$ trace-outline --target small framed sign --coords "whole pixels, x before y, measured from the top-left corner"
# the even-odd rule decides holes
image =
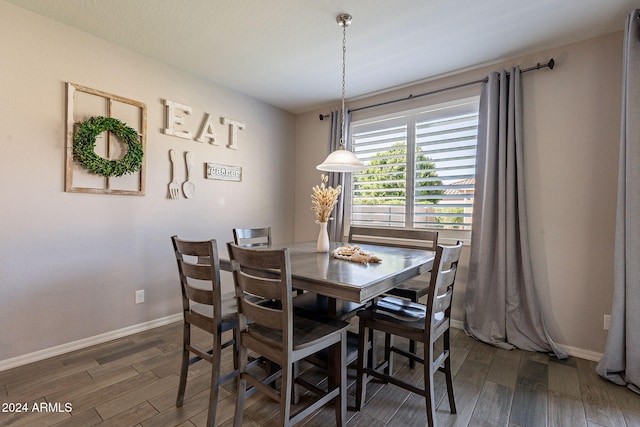
[[[234,166],[218,164],[214,163],[206,163],[206,178],[209,179],[218,180],[233,181],[240,182],[242,179],[242,168],[238,166]]]

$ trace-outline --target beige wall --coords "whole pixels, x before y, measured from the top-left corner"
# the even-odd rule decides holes
[[[621,95],[622,32],[527,56],[367,98],[349,101],[348,106],[352,108],[429,91],[483,78],[490,71],[519,64],[526,67],[555,57],[557,66],[553,71],[542,70],[524,74],[525,169],[531,251],[535,279],[549,332],[554,339],[572,354],[597,359],[604,349],[606,333],[603,329],[603,315],[609,313],[612,299],[612,258]],[[329,108],[298,116],[296,133],[297,147],[295,234],[297,240],[313,239],[317,231],[309,207],[309,191],[320,175],[313,169],[327,154],[328,121],[318,121],[318,113],[328,113]],[[468,247],[458,279],[454,305],[454,317],[462,322],[462,306],[467,276]],[[458,94],[462,96],[478,92],[479,88],[470,87],[455,94],[450,92],[433,98],[436,102]],[[415,102],[402,104],[410,108]]]
[[[2,219],[0,242],[0,363],[5,360],[176,314],[181,308],[175,263],[169,238],[173,233],[189,239],[215,238],[225,255],[224,243],[232,239],[231,227],[272,225],[275,241],[292,241],[294,171],[287,166],[294,160],[295,116],[249,97],[202,80],[99,39],[0,1],[0,42],[3,46],[0,73],[0,187]],[[146,103],[148,111],[148,137],[146,153],[147,191],[145,197],[64,193],[65,137],[65,82],[69,81]],[[161,134],[164,123],[162,99],[170,99],[193,107],[193,114],[186,117],[186,127],[195,134],[205,111],[245,122],[247,128],[239,133],[239,150],[226,149],[227,131],[221,126],[215,129],[222,143],[217,147]],[[194,152],[196,163],[196,193],[193,199],[168,200],[166,196],[170,175],[168,149]],[[243,183],[204,180],[204,161],[243,166]],[[134,290],[145,289],[146,303],[134,306]],[[177,175],[184,180],[184,163]]]

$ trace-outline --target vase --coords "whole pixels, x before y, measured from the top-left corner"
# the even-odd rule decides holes
[[[319,222],[320,228],[317,243],[317,252],[323,252],[325,253],[329,251],[329,240],[327,226],[327,222]]]

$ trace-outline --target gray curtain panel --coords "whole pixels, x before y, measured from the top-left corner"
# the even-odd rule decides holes
[[[331,216],[333,220],[329,221],[328,227],[329,241],[341,241],[343,235],[345,208],[344,197],[344,193],[346,189],[347,177],[348,173],[332,172],[323,172],[329,176],[328,186],[335,188],[339,185],[343,187],[337,203]],[[330,113],[330,128],[329,143],[330,153],[340,148],[341,122],[342,110],[335,110]],[[345,119],[345,127],[349,129],[350,114],[347,112]],[[345,148],[350,149],[348,143],[349,139],[346,134],[344,140]]]
[[[517,66],[509,72],[491,73],[482,91],[480,102],[475,189],[469,273],[464,302],[464,327],[467,334],[484,342],[506,349],[519,348],[532,351],[554,352],[558,358],[566,358],[566,354],[558,349],[546,332],[534,284],[530,261],[524,188],[522,118],[522,94],[520,70]]]
[[[621,385],[625,385],[640,394],[640,35],[639,22],[640,10],[636,9],[627,19],[624,44],[623,80],[621,134],[619,160],[618,191],[614,260],[614,287],[611,323],[604,354],[596,369],[601,376]]]

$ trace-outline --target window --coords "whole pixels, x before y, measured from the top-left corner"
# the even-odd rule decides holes
[[[418,110],[353,122],[351,128],[352,148],[357,157],[368,166],[366,170],[352,174],[350,198],[350,225],[361,225],[417,228],[432,228],[444,230],[470,230],[473,204],[476,148],[478,121],[478,96],[448,103],[429,106]]]

